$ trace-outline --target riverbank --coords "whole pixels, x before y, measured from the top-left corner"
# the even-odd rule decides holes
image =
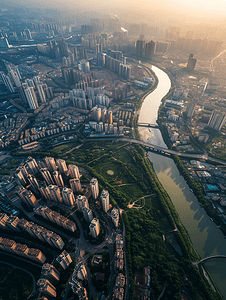
[[[170,196],[175,207],[179,214],[179,216],[197,251],[202,258],[214,254],[224,254],[224,249],[225,241],[222,234],[203,212],[203,209],[199,205],[197,200],[184,181],[181,176],[179,176],[176,166],[171,159],[163,157],[153,153],[148,153],[148,157],[153,164],[156,173],[159,179]],[[170,91],[170,83],[169,78],[165,75],[159,69],[154,67],[154,70],[159,78],[159,85],[156,91],[144,100],[144,112],[142,107],[139,122],[144,123],[154,123],[158,118],[158,110],[162,100],[168,96]],[[154,145],[165,147],[165,144],[158,129],[153,129],[150,133],[147,129],[139,128],[142,139]],[[218,272],[214,272],[212,267],[210,274],[223,294],[224,289],[224,282],[221,278],[225,278],[225,269],[216,260],[212,264],[216,266]],[[153,106],[153,102],[156,110],[151,109]],[[206,248],[206,243],[210,246]],[[202,218],[197,216],[203,216]]]
[[[180,173],[184,178],[190,188],[194,193],[198,200],[200,204],[205,210],[209,217],[214,220],[214,221],[220,228],[224,235],[225,237],[226,235],[226,225],[216,212],[213,209],[210,203],[207,201],[205,193],[202,184],[197,180],[192,179],[189,173],[185,167],[180,157],[175,155],[171,155]],[[161,105],[159,107],[158,114],[158,118],[156,121],[159,127],[164,143],[167,145],[168,149],[172,149],[172,145],[170,141],[168,133],[165,126],[162,124],[164,115],[164,113],[162,109],[162,104],[164,104],[164,100],[171,94],[171,89],[161,101]],[[209,163],[211,164],[210,160]]]

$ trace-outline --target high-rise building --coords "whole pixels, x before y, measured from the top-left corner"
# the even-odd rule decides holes
[[[9,44],[7,38],[3,37],[0,37],[0,48],[9,48]]]
[[[90,235],[91,234],[93,238],[95,238],[99,235],[100,231],[100,226],[99,219],[95,218],[91,221],[91,222],[89,226],[90,231]]]
[[[102,205],[104,212],[107,212],[109,209],[109,192],[107,190],[103,190],[101,194]]]
[[[89,73],[90,72],[90,68],[89,61],[82,60],[80,63],[79,67],[81,71],[85,73]]]
[[[109,111],[108,112],[108,123],[109,125],[113,123],[113,115],[111,110]]]
[[[36,95],[33,87],[28,87],[24,90],[26,98],[28,102],[30,109],[35,110],[39,107]]]
[[[62,199],[59,187],[55,185],[50,185],[46,188],[49,190],[49,194],[52,201],[58,202],[62,202]]]
[[[60,272],[52,265],[47,263],[42,266],[42,277],[43,277],[52,281],[58,282],[60,278]]]
[[[67,174],[68,170],[67,165],[65,161],[61,159],[57,159],[56,162],[57,165],[59,170],[62,174],[65,173],[63,174]]]
[[[92,178],[90,182],[90,184],[92,196],[94,199],[98,199],[97,198],[99,195],[99,191],[98,180],[96,178]]]
[[[39,191],[44,198],[50,200],[51,200],[50,193],[48,187],[47,187],[44,185],[43,185],[39,187]]]
[[[27,178],[31,186],[31,189],[34,191],[32,192],[38,193],[39,189],[39,184],[36,178],[33,174],[29,174],[28,173]]]
[[[83,208],[84,207],[89,207],[88,201],[86,197],[86,196],[79,195],[77,198],[77,203],[78,209],[81,213]]]
[[[40,77],[38,76],[34,76],[32,80],[33,80],[35,87],[37,87],[37,85],[41,83]]]
[[[22,85],[17,87],[16,89],[19,95],[19,96],[23,103],[27,103],[27,99],[25,93],[26,85],[24,82]]]
[[[57,260],[65,271],[66,269],[70,264],[72,261],[71,256],[70,258],[69,252],[68,254],[65,250],[56,258],[56,262]]]
[[[145,58],[148,59],[153,59],[153,57],[156,51],[156,42],[155,42],[151,40],[150,42],[146,44],[145,49]]]
[[[191,54],[190,53],[187,65],[187,69],[191,71],[194,71],[197,60],[198,59],[194,59],[193,56],[195,55]]]
[[[26,83],[28,87],[32,87],[35,88],[35,87],[34,83],[32,79],[26,79],[25,82]]]
[[[45,103],[46,101],[46,96],[43,88],[43,84],[37,84],[37,89],[41,103]]]
[[[13,86],[12,82],[9,76],[5,75],[4,72],[0,71],[0,79],[2,82],[8,89],[10,93],[14,93],[15,91],[14,87]]]
[[[225,113],[218,110],[214,110],[212,113],[207,125],[209,127],[216,130],[220,131],[223,126],[224,126],[226,119],[226,115]]]
[[[53,177],[57,185],[57,186],[62,187],[64,187],[64,184],[63,179],[61,175],[58,171],[54,171],[53,173]]]
[[[70,183],[71,188],[73,191],[74,192],[79,192],[83,189],[82,188],[81,184],[80,179],[74,178],[69,181]]]
[[[75,165],[70,164],[69,166],[68,164],[68,168],[69,174],[71,178],[79,178],[80,176],[79,172],[79,168]]]
[[[49,171],[56,171],[57,169],[56,163],[54,158],[52,157],[45,157],[45,160],[44,158],[47,167]]]
[[[145,46],[145,41],[143,40],[137,40],[136,45],[136,54],[141,57],[142,57],[144,52]]]
[[[20,77],[17,71],[12,69],[10,69],[8,74],[9,74],[10,77],[13,83],[16,87],[20,87],[21,85]]]
[[[64,187],[62,191],[62,199],[65,204],[70,206],[74,206],[75,202],[75,198],[72,190],[68,188]]]
[[[26,178],[23,173],[21,169],[19,168],[18,168],[15,173],[15,177],[16,177],[18,182],[22,185],[25,186],[27,182],[26,183]]]
[[[196,104],[195,102],[190,102],[192,103],[189,103],[186,109],[186,114],[188,118],[192,118],[193,114],[195,110]]]
[[[31,157],[28,157],[28,160],[26,162],[26,166],[28,167],[32,174],[37,175],[35,174],[39,173],[38,165],[35,159]]]
[[[45,295],[52,297],[56,297],[57,293],[56,295],[56,289],[54,285],[50,283],[50,281],[46,279],[40,279],[37,281],[37,285],[39,289],[39,292]]]
[[[41,170],[40,168],[40,173],[41,173],[44,179],[48,185],[54,184],[54,182],[50,173],[48,169],[46,168],[42,168]]]
[[[29,29],[25,29],[24,32],[28,40],[32,40],[32,36],[30,30]]]
[[[33,193],[30,191],[24,188],[21,188],[19,192],[18,193],[19,197],[28,205],[29,205],[33,207],[37,207],[39,205],[37,200]]]
[[[83,215],[86,221],[86,222],[90,222],[89,223],[93,220],[93,214],[91,209],[86,207],[83,207],[82,210]]]
[[[119,213],[117,208],[113,208],[111,212],[111,215],[112,221],[116,228],[117,226],[118,228],[119,218]]]
[[[27,257],[28,257],[33,260],[35,261],[43,264],[45,262],[46,258],[42,252],[38,249],[31,248],[28,250]]]

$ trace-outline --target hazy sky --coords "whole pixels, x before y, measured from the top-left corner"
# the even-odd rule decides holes
[[[210,22],[222,20],[220,21],[225,24],[224,17],[226,21],[226,0],[81,0],[9,0],[15,3],[21,4],[26,2],[27,3],[37,5],[57,7],[70,7],[71,9],[76,11],[79,7],[85,10],[92,10],[106,13],[123,15],[123,11],[128,15],[131,13],[135,16],[142,18],[146,14],[145,22],[147,22],[148,17],[159,20],[169,19],[187,23],[196,21],[197,22],[205,20]],[[0,0],[0,2],[9,2],[6,0]]]
[[[54,1],[50,0],[46,0],[45,3],[52,2],[56,2],[68,5],[77,6],[77,5],[89,8],[89,7],[94,8],[109,8],[111,7],[115,9],[120,8],[143,8],[148,10],[157,9],[161,9],[166,11],[168,10],[170,11],[175,9],[186,12],[190,10],[197,13],[197,14],[201,13],[206,13],[210,14],[215,13],[220,14],[226,16],[226,0],[85,0],[81,1],[75,0],[56,0]],[[37,3],[40,1],[34,1]]]

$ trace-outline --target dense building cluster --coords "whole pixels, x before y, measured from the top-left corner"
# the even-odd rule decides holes
[[[68,219],[56,212],[51,210],[51,209],[46,206],[39,206],[35,208],[34,211],[37,215],[39,215],[48,220],[72,232],[73,232],[76,230],[76,226],[74,222]]]
[[[24,219],[19,219],[18,217],[14,216],[0,213],[0,228],[1,228],[5,230],[10,230],[20,232],[22,231],[27,233],[32,237],[36,238],[43,242],[47,243],[52,246],[61,249],[63,248],[65,244],[60,236],[52,231],[47,229],[46,228],[36,224],[37,223],[29,222]]]
[[[16,243],[15,241],[7,238],[0,237],[0,249],[10,253],[18,255],[23,257],[27,259],[30,259],[34,261],[42,264],[45,262],[46,258],[44,254],[38,249],[30,248],[25,244]],[[1,215],[0,217],[1,219]]]
[[[43,103],[49,100],[54,97],[53,96],[52,88],[47,86],[47,84],[42,82],[39,76],[35,76],[31,79],[25,79],[23,84],[21,81],[22,78],[19,70],[16,66],[11,63],[4,61],[8,76],[2,71],[0,74],[1,83],[2,81],[12,94],[13,93],[17,92],[24,104],[28,104],[31,110],[35,110]]]

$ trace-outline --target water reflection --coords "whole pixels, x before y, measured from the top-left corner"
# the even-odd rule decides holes
[[[191,191],[183,177],[180,174],[173,160],[170,158],[156,154],[152,152],[148,152],[148,156],[161,183],[169,195],[180,217],[181,222],[185,227],[190,237],[195,248],[201,257],[203,258],[211,255],[222,254],[226,255],[226,242],[220,229],[216,228],[216,224],[211,221],[205,212],[205,210],[198,204],[198,200]],[[170,86],[169,77],[159,69],[153,68],[159,79],[159,84],[157,89],[145,99],[144,103],[141,108],[139,122],[144,123],[155,123],[157,116],[157,111],[162,98],[168,91]],[[214,259],[205,263],[210,273],[225,299],[226,299],[226,287],[225,283],[226,275],[226,259]],[[139,126],[139,132],[143,140],[155,145],[167,148],[162,138],[161,133],[158,129],[150,129]]]

